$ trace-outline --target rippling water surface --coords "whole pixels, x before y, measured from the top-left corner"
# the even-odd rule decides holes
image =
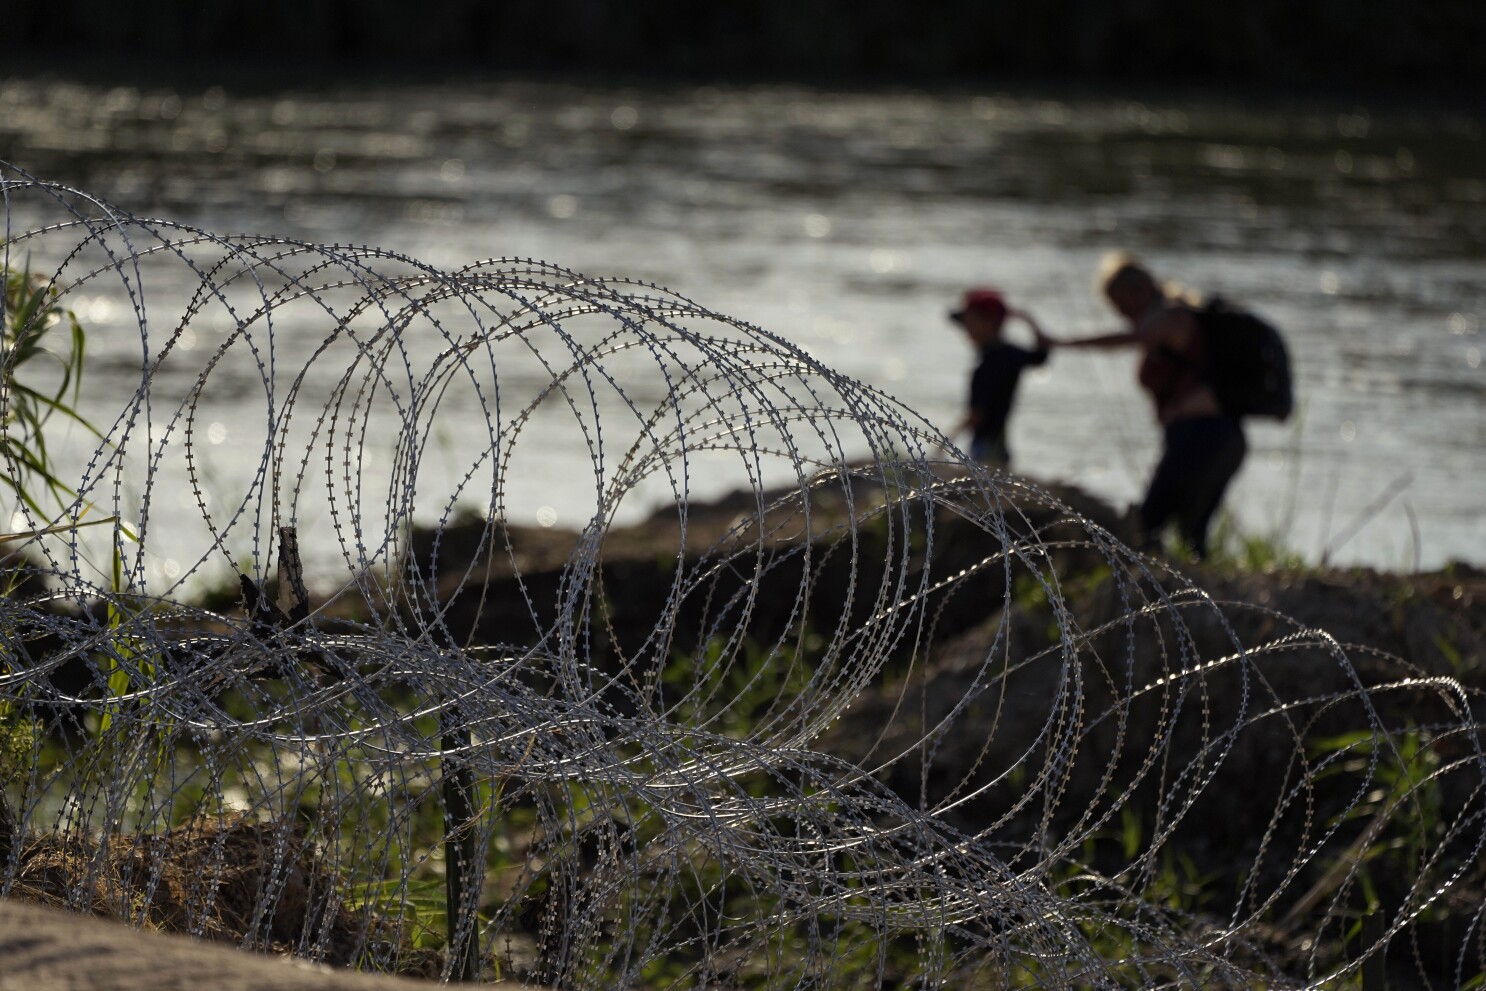
[[[1298,375],[1300,414],[1288,424],[1250,427],[1251,455],[1227,503],[1242,531],[1273,537],[1311,559],[1399,568],[1486,561],[1486,371],[1481,367],[1486,309],[1486,145],[1478,119],[1355,107],[1255,108],[1237,100],[1184,103],[999,94],[854,93],[791,88],[592,89],[554,84],[432,84],[254,95],[239,87],[186,90],[94,87],[14,78],[0,84],[0,156],[42,178],[65,180],[132,211],[225,232],[270,232],[318,242],[382,245],[450,269],[491,255],[536,257],[591,274],[649,279],[792,340],[846,373],[882,387],[946,429],[957,419],[972,355],[944,314],[967,285],[996,284],[1058,335],[1115,328],[1092,286],[1099,256],[1113,248],[1134,249],[1164,276],[1245,301],[1287,330]],[[1036,478],[1072,482],[1119,504],[1137,499],[1156,452],[1157,433],[1128,355],[1064,354],[1026,379],[1011,435],[1019,469]],[[124,307],[103,297],[82,308],[98,362],[132,362]],[[537,485],[511,511],[574,526],[586,523],[585,508]],[[217,384],[214,437],[231,439],[231,391]],[[308,355],[318,331],[280,327],[286,347],[299,331]],[[553,472],[587,452],[554,450]],[[701,480],[721,493],[744,479]],[[230,442],[218,475],[231,478]]]

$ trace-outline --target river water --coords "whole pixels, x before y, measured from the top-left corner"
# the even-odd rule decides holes
[[[947,430],[960,414],[972,352],[944,315],[968,285],[995,285],[1057,335],[1116,328],[1092,283],[1100,256],[1112,249],[1132,249],[1163,276],[1243,301],[1285,329],[1295,365],[1300,412],[1287,424],[1251,423],[1251,454],[1226,503],[1239,530],[1273,539],[1311,560],[1399,569],[1437,567],[1453,559],[1486,564],[1486,369],[1486,143],[1479,120],[1440,112],[1346,106],[1255,106],[1236,98],[1142,99],[1025,92],[856,92],[787,87],[590,88],[556,83],[426,83],[264,93],[263,87],[110,87],[15,78],[0,83],[0,156],[40,177],[71,182],[130,211],[223,231],[269,232],[321,243],[377,244],[449,269],[489,256],[530,256],[586,273],[647,279],[795,342],[831,366],[884,389]],[[1017,469],[1036,479],[1074,483],[1119,505],[1138,499],[1159,439],[1128,354],[1063,353],[1025,377],[1010,436]],[[108,351],[112,328],[127,336],[127,308],[102,300],[80,314]],[[586,523],[559,502],[543,509],[563,524]]]

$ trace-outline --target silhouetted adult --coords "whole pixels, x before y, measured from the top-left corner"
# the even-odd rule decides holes
[[[1179,293],[1165,289],[1141,263],[1126,254],[1107,258],[1101,274],[1101,287],[1110,304],[1128,321],[1129,330],[1075,340],[1047,340],[1052,347],[1107,348],[1140,347],[1139,383],[1152,397],[1164,440],[1162,453],[1137,514],[1147,541],[1156,541],[1168,523],[1175,522],[1181,537],[1198,558],[1206,556],[1209,527],[1224,494],[1246,455],[1246,442],[1238,418],[1224,412],[1208,379],[1209,363],[1194,306]]]
[[[950,314],[950,318],[960,325],[978,350],[979,360],[971,378],[966,414],[956,430],[956,436],[968,430],[971,434],[970,455],[981,462],[1002,467],[1009,465],[1010,453],[1007,442],[1007,427],[1021,373],[1025,367],[1044,363],[1048,355],[1041,330],[1027,314],[1009,309],[999,291],[984,288],[967,291],[961,308]],[[1039,343],[1034,351],[1002,341],[1001,333],[1008,317],[1018,317],[1029,324]]]

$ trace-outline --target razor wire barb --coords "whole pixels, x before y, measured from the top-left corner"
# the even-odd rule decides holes
[[[1352,987],[1386,973],[1462,987],[1482,973],[1483,760],[1479,689],[1384,653],[1345,645],[1276,611],[1211,594],[1123,546],[1106,527],[1050,491],[960,461],[931,426],[881,392],[835,373],[787,341],[658,287],[509,257],[444,271],[387,250],[214,233],[129,213],[6,165],[4,266],[39,278],[88,330],[85,411],[100,432],[48,437],[72,493],[59,510],[18,501],[4,552],[10,591],[0,602],[0,894],[363,969],[574,988]]]

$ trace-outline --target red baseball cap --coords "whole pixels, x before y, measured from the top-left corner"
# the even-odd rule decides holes
[[[1007,306],[1001,293],[995,289],[977,288],[966,291],[961,308],[951,313],[951,318],[960,322],[969,311],[976,311],[997,319],[1004,319],[1007,313]]]

